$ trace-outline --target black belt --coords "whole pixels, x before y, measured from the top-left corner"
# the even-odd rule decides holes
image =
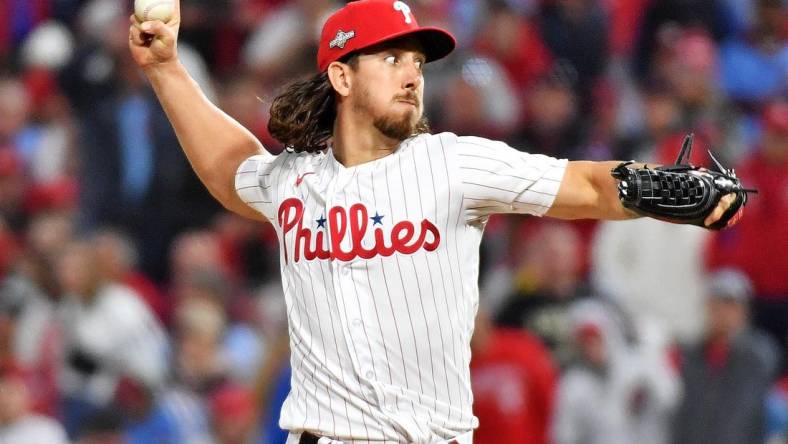
[[[300,437],[299,444],[318,444],[319,437],[308,432],[303,432]]]
[[[318,444],[318,440],[321,438],[308,432],[303,432],[300,437],[299,442],[299,444]],[[455,440],[450,443],[455,444],[458,442]]]

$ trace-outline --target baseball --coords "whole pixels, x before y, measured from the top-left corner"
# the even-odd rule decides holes
[[[174,12],[175,4],[175,0],[135,0],[134,4],[135,16],[142,22],[154,20],[158,20],[166,23],[171,19]]]

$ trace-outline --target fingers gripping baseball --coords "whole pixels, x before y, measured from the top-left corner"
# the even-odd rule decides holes
[[[130,16],[131,25],[129,29],[129,46],[135,62],[143,69],[166,63],[177,59],[177,39],[180,23],[180,15],[179,2],[176,1],[173,15],[166,23],[159,20],[151,20],[142,22],[134,15]]]

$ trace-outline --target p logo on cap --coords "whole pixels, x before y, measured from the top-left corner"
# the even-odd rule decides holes
[[[382,0],[359,0],[348,4],[329,17],[322,30],[317,62],[319,71],[325,71],[331,63],[341,59],[352,52],[367,48],[383,42],[406,36],[413,36],[421,41],[428,62],[440,59],[452,52],[456,45],[456,40],[449,32],[441,28],[420,26],[409,5],[402,1]]]
[[[411,11],[410,7],[405,3],[401,1],[395,1],[393,7],[394,5],[394,9],[402,12],[405,18],[405,22],[408,24],[412,23]]]

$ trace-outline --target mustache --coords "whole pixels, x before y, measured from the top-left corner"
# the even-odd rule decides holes
[[[416,93],[414,92],[406,92],[408,93],[401,94],[394,97],[394,101],[404,101],[411,102],[417,105],[417,106],[421,104]]]

